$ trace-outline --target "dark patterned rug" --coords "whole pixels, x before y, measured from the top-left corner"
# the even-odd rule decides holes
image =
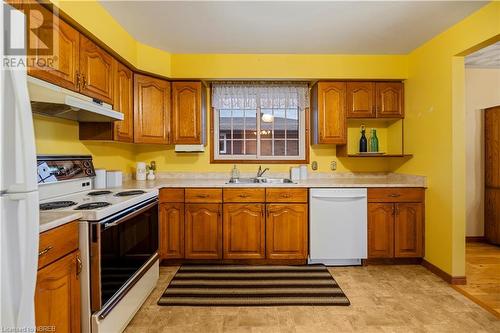
[[[174,306],[278,306],[301,305],[328,306],[348,306],[350,302],[324,265],[293,266],[268,266],[196,265],[182,265],[159,300],[157,305]]]

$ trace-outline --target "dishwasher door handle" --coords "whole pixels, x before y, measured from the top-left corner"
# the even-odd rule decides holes
[[[364,199],[368,197],[364,196],[325,196],[313,195],[312,198],[323,199],[328,199],[342,201],[354,199]]]

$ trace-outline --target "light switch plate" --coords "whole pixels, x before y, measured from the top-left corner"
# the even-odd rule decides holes
[[[318,169],[318,165],[317,161],[313,161],[311,164],[311,169],[315,171]]]
[[[337,162],[335,161],[331,161],[330,165],[330,169],[333,171],[335,171],[337,168]]]

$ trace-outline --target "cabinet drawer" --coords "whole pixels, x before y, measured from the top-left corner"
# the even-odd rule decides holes
[[[185,199],[186,203],[218,203],[222,202],[222,189],[196,188],[189,188],[185,190]]]
[[[225,188],[223,191],[223,196],[224,202],[265,202],[265,189],[238,188],[233,189],[229,189]]]
[[[368,201],[371,202],[424,202],[424,189],[420,188],[368,188]]]
[[[288,202],[303,203],[307,203],[308,199],[308,193],[307,189],[291,188],[267,188],[266,191],[266,202]]]
[[[78,222],[72,222],[61,226],[42,233],[40,235],[39,246],[38,269],[39,269],[70,253],[78,248],[79,237]]]
[[[184,201],[184,189],[182,188],[162,188],[161,190],[160,188],[159,199],[160,203],[166,202],[175,203],[183,203]]]

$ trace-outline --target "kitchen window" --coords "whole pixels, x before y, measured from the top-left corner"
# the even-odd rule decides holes
[[[212,161],[216,163],[232,162],[236,161],[240,162],[257,163],[263,161],[279,163],[286,163],[292,161],[307,162],[307,113],[309,105],[309,92],[307,83],[248,83],[244,82],[230,83],[212,83],[213,130]]]

